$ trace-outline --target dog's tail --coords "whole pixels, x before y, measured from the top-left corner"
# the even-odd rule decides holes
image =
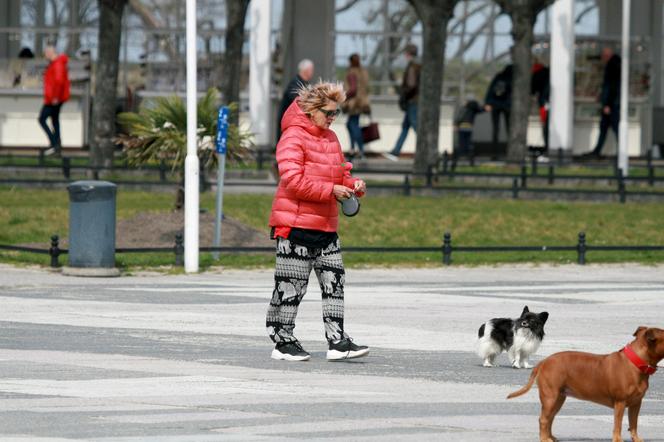
[[[528,392],[531,388],[537,377],[539,369],[539,365],[532,370],[528,383],[525,386],[518,390],[509,394],[506,399],[511,399],[522,395]]]

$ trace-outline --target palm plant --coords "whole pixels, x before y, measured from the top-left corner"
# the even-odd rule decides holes
[[[151,104],[142,106],[138,112],[126,112],[118,114],[118,121],[127,132],[118,136],[116,141],[122,145],[129,164],[137,166],[146,164],[164,162],[171,165],[172,170],[182,171],[187,150],[186,141],[186,106],[183,100],[176,96],[158,98]],[[216,165],[215,146],[214,142],[217,128],[217,97],[218,91],[212,87],[199,101],[197,106],[198,120],[198,154],[202,167],[212,170]],[[237,125],[230,124],[228,129],[227,158],[230,162],[241,162],[248,158],[252,144],[252,133],[240,129]],[[231,113],[237,112],[238,104],[233,103],[229,106]]]
[[[184,173],[184,161],[187,153],[186,138],[186,106],[183,100],[176,96],[158,98],[147,105],[142,105],[138,112],[126,112],[118,114],[118,121],[125,132],[116,137],[115,141],[121,144],[129,165],[136,166],[165,163],[178,172],[182,181]],[[214,88],[210,88],[197,104],[198,121],[197,125],[198,145],[197,149],[202,171],[215,169],[217,163],[217,155],[215,155],[215,137],[217,129],[217,101],[218,91]],[[229,124],[226,156],[230,163],[240,163],[249,157],[253,143],[251,133],[234,124]],[[228,106],[231,113],[237,112],[238,107],[235,102]],[[176,207],[181,208],[181,189],[179,189]]]

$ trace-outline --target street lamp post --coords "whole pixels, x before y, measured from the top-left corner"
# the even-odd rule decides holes
[[[199,160],[197,154],[197,63],[196,42],[197,38],[196,25],[196,0],[186,0],[186,96],[187,118],[187,154],[185,160],[185,218],[184,222],[185,272],[194,273],[198,271],[199,267]]]
[[[618,166],[622,171],[624,177],[628,175],[628,127],[629,83],[630,40],[630,18],[631,0],[623,0],[622,32],[621,77],[620,100],[620,113],[618,151]]]

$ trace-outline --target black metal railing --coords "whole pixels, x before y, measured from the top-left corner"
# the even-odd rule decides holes
[[[601,175],[586,175],[559,173],[559,168],[553,164],[548,164],[546,173],[539,173],[535,154],[531,156],[531,165],[527,168],[527,161],[521,162],[519,171],[497,172],[456,170],[456,160],[446,152],[442,154],[437,165],[429,167],[425,173],[416,174],[406,169],[356,167],[354,174],[367,178],[373,175],[403,176],[402,181],[393,183],[371,183],[371,188],[395,191],[407,196],[423,191],[432,192],[490,193],[501,194],[514,199],[531,197],[535,195],[553,195],[559,197],[566,195],[591,198],[614,198],[623,203],[632,198],[664,199],[664,191],[654,189],[654,185],[664,183],[664,174],[657,174],[656,169],[664,167],[660,160],[656,166],[653,160],[652,151],[647,151],[645,166],[632,166],[633,170],[647,168],[646,174],[625,177],[614,161],[613,173]],[[112,169],[92,168],[86,165],[72,165],[69,158],[62,158],[61,165],[32,166],[20,165],[13,166],[5,165],[0,167],[28,167],[55,168],[62,167],[64,179],[32,178],[19,177],[0,179],[0,183],[15,184],[64,184],[70,181],[72,169],[86,170],[88,175],[94,179],[98,179],[101,172],[141,171],[149,176],[153,174],[158,175],[157,179],[130,179],[120,176],[112,180],[119,185],[156,186],[180,186],[180,177],[172,176],[164,163],[138,168],[130,168],[126,164]],[[230,187],[274,187],[276,183],[259,181],[229,180],[224,183]],[[453,181],[457,178],[490,179],[504,180],[505,184],[482,184],[477,182],[467,185]],[[267,162],[272,152],[259,150],[255,152],[256,162],[262,165]],[[209,189],[215,182],[207,180],[205,173],[200,173],[201,190]],[[570,187],[569,181],[591,183],[593,187]],[[652,190],[637,185],[646,182]],[[553,184],[567,182],[566,187],[555,186]],[[607,183],[600,187],[595,187],[598,183]],[[469,164],[474,165],[472,157]]]
[[[548,246],[544,245],[534,246],[458,246],[453,244],[451,233],[447,232],[443,235],[442,245],[426,247],[414,246],[392,247],[354,246],[345,247],[343,252],[388,253],[441,253],[443,265],[451,265],[453,254],[465,253],[528,252],[576,252],[577,258],[576,262],[580,265],[587,264],[586,256],[588,252],[601,252],[622,251],[641,252],[664,251],[664,245],[589,245],[586,241],[586,236],[584,232],[578,232],[576,245],[558,246]],[[184,252],[183,237],[180,233],[175,236],[175,244],[171,247],[116,248],[115,253],[174,253],[174,265],[181,267],[184,263]],[[44,249],[11,245],[0,245],[0,250],[15,251],[50,255],[50,267],[59,267],[59,255],[68,254],[68,250],[59,248],[59,239],[57,235],[52,235],[50,248]],[[236,247],[200,247],[199,252],[244,253],[275,253],[275,247],[250,247],[238,246]]]

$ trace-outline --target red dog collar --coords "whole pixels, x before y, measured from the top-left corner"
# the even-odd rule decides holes
[[[657,368],[648,364],[639,357],[628,344],[622,350],[627,358],[643,373],[648,375],[652,375],[656,372]]]

